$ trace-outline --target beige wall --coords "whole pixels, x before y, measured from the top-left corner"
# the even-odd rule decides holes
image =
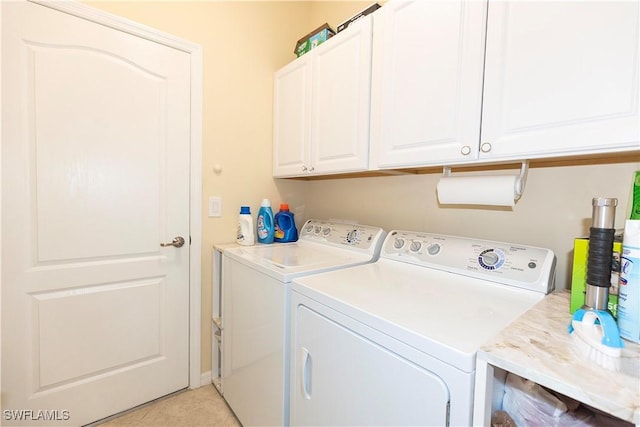
[[[640,169],[640,160],[637,155],[624,162],[538,168],[531,169],[523,197],[513,209],[477,209],[439,208],[435,193],[439,173],[419,175],[321,180],[317,181],[275,180],[271,178],[272,153],[272,92],[273,72],[294,59],[293,48],[297,39],[326,21],[334,27],[354,13],[370,5],[371,1],[273,2],[269,1],[159,2],[86,1],[92,5],[202,45],[204,53],[203,200],[202,305],[202,372],[210,371],[211,257],[212,243],[234,241],[238,208],[242,204],[250,204],[255,213],[262,198],[270,198],[274,207],[282,201],[291,203],[299,226],[307,218],[336,218],[351,219],[389,229],[421,230],[508,241],[551,248],[558,256],[558,288],[566,288],[569,284],[573,237],[587,235],[591,214],[591,200],[593,196],[617,197],[620,203],[616,217],[616,226],[622,227],[627,208],[632,171]],[[222,218],[207,218],[208,196],[222,196],[223,214]],[[213,172],[215,164],[222,168],[220,175]]]

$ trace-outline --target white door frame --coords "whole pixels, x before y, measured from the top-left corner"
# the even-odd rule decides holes
[[[188,53],[190,57],[191,80],[190,153],[190,235],[191,243],[189,264],[189,388],[198,388],[201,384],[201,262],[202,228],[201,224],[202,160],[202,46],[159,31],[154,29],[74,1],[27,0],[65,13],[137,36]]]

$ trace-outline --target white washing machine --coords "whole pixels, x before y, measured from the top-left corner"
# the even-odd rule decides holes
[[[296,279],[292,282],[291,425],[319,425],[348,426],[357,425],[468,426],[472,425],[475,356],[479,347],[543,298],[555,285],[555,256],[551,250],[512,244],[416,232],[393,231],[386,237],[378,262]]]
[[[290,283],[296,277],[373,262],[377,259],[386,234],[381,228],[355,224],[316,220],[308,220],[301,230],[299,240],[294,243],[246,246],[224,249],[222,258],[222,386],[224,398],[244,426],[281,426],[289,424],[289,409]]]

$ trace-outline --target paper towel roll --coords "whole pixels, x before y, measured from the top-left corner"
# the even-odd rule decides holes
[[[519,176],[515,175],[491,175],[489,176],[448,176],[442,177],[438,183],[437,188],[438,199],[441,204],[466,204],[481,205],[504,206],[514,206],[519,196],[516,190]]]

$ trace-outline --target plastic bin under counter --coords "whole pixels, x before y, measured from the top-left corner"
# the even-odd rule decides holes
[[[549,295],[499,334],[491,341],[482,346],[477,355],[474,407],[474,425],[489,426],[492,413],[496,405],[494,391],[498,382],[503,381],[506,373],[510,372],[613,416],[640,426],[640,345],[625,340],[621,372],[612,372],[582,358],[574,350],[567,330],[572,317],[569,311],[570,292],[560,291]]]

